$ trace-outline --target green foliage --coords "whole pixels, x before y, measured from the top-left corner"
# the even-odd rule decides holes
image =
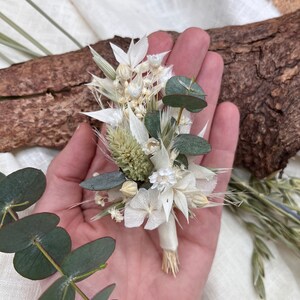
[[[98,271],[106,267],[106,262],[114,250],[115,246],[115,241],[109,237],[101,238],[91,242],[71,252],[71,239],[68,233],[62,228],[57,226],[59,222],[59,217],[51,213],[41,213],[30,215],[19,220],[14,210],[22,210],[28,207],[37,201],[44,191],[46,182],[45,177],[41,171],[31,168],[26,168],[6,176],[0,172],[0,252],[11,253],[15,252],[14,261],[14,266],[17,272],[27,278],[34,280],[38,280],[46,278],[58,271],[63,275],[50,286],[40,298],[41,299],[74,300],[76,292],[80,294],[84,299],[88,299],[85,295],[75,283],[75,281],[81,281]],[[118,171],[111,175],[109,184],[114,185],[118,181],[118,185],[125,180],[124,174]],[[96,295],[97,299],[107,299],[116,285],[111,285],[106,288]]]
[[[71,285],[70,284],[70,280],[67,276],[63,276],[58,279],[43,293],[39,299],[40,300],[74,300],[75,298],[75,291]]]
[[[40,280],[49,277],[57,271],[53,265],[49,261],[35,244],[15,253],[14,260],[14,266],[17,272],[24,277],[34,280]],[[68,234],[64,229],[60,227],[56,227],[51,231],[41,237],[38,241],[40,245],[50,256],[57,264],[61,264],[66,255],[71,251],[71,240]]]
[[[109,237],[105,237],[93,241],[82,246],[73,251],[65,257],[61,267],[64,273],[65,274],[70,277],[75,278],[74,281],[79,281],[84,279],[98,270],[104,268],[106,262],[113,252],[115,248],[115,240]]]
[[[150,111],[152,112],[147,112],[144,118],[144,123],[151,137],[158,139],[161,130],[160,127],[160,112],[158,111]]]
[[[116,285],[114,284],[112,284],[103,289],[92,298],[92,300],[108,300]]]
[[[184,108],[191,112],[195,113],[200,111],[208,105],[205,101],[198,98],[194,96],[186,95],[165,95],[162,100],[164,104],[173,107],[177,107]]]
[[[167,83],[165,88],[166,96],[162,99],[164,104],[173,107],[177,107],[184,108],[191,112],[198,112],[207,106],[205,99],[205,94],[201,87],[194,81],[186,77],[182,76],[175,76],[170,78]]]
[[[98,175],[88,179],[80,183],[80,186],[86,189],[96,191],[106,190],[111,189],[120,185],[126,180],[124,173],[117,171],[116,172],[112,172]]]
[[[24,210],[36,202],[42,195],[45,189],[46,183],[45,176],[42,171],[32,168],[24,168],[13,173],[4,178],[0,181],[0,196],[1,202],[5,203],[16,211],[20,211]]]
[[[47,233],[54,229],[59,222],[59,218],[57,215],[49,213],[40,213],[25,217],[19,221],[11,223],[3,227],[0,231],[0,251],[7,253],[13,253],[24,249],[34,244],[35,241],[38,240]]]
[[[210,152],[211,148],[209,143],[204,139],[198,136],[193,135],[189,134],[180,134],[175,138],[174,147],[176,149],[181,153],[179,154],[190,155],[201,155]]]

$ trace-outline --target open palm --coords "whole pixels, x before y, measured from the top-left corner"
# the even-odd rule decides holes
[[[108,262],[108,267],[104,270],[97,273],[81,283],[82,289],[87,295],[92,296],[103,287],[111,283],[116,283],[116,288],[112,298],[128,299],[200,299],[208,275],[216,248],[220,225],[221,207],[198,210],[188,226],[183,216],[178,217],[183,228],[178,227],[179,245],[180,271],[176,278],[161,271],[161,256],[157,231],[147,231],[142,228],[129,229],[107,217],[95,222],[90,222],[90,218],[98,213],[99,209],[93,204],[86,204],[70,209],[74,205],[93,198],[92,192],[83,190],[78,184],[85,179],[91,177],[94,172],[101,173],[114,170],[115,166],[107,160],[97,146],[96,138],[89,124],[81,124],[64,150],[54,159],[48,170],[46,191],[36,207],[35,212],[47,211],[55,213],[61,217],[60,225],[66,229],[71,236],[74,248],[103,236],[110,236],[116,239],[116,250]],[[192,131],[197,132],[208,122],[208,127],[205,137],[209,140],[213,150],[199,161],[203,166],[218,168],[231,168],[233,161],[238,135],[239,114],[234,104],[226,103],[216,106],[220,88],[223,68],[223,61],[219,55],[208,51],[209,37],[203,30],[192,28],[182,33],[174,44],[169,34],[161,32],[154,33],[149,38],[149,53],[153,54],[171,50],[166,60],[166,64],[173,65],[175,74],[196,78],[197,82],[202,86],[207,95],[208,108],[195,116]],[[225,192],[230,175],[230,172],[219,175],[216,192]]]

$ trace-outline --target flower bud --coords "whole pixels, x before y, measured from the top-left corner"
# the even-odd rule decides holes
[[[131,71],[129,67],[130,66],[128,66],[124,64],[120,64],[117,68],[116,72],[117,76],[121,81],[125,81],[130,79],[131,77]]]
[[[120,190],[124,196],[128,197],[132,197],[135,196],[138,190],[138,187],[136,182],[132,181],[125,181],[122,186]]]

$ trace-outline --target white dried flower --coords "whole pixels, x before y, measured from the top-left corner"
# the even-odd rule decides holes
[[[152,137],[153,138],[149,138],[144,144],[142,149],[146,155],[150,155],[154,153],[160,149],[160,142],[156,139]]]
[[[151,188],[153,189],[157,189],[159,191],[164,191],[164,190],[169,188],[175,184],[177,182],[174,170],[171,168],[167,168],[163,169],[159,169],[157,172],[153,172],[151,176],[149,176],[150,183],[152,183],[153,184]]]
[[[109,207],[108,212],[111,216],[111,218],[117,222],[121,222],[125,219],[124,218],[122,214],[119,210],[114,207],[111,208],[110,209]]]
[[[96,204],[103,207],[104,205],[105,207],[105,199],[102,195],[101,196],[99,192],[96,192],[95,195],[94,199]]]

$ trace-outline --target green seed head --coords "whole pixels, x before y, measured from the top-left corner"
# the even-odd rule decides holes
[[[146,181],[152,170],[153,166],[150,160],[146,154],[145,154],[135,138],[125,129],[120,127],[108,129],[107,138],[109,145],[109,149],[114,160],[128,178],[137,181]]]

